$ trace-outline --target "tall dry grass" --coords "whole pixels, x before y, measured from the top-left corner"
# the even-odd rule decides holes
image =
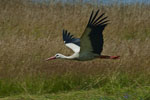
[[[45,4],[35,4],[21,0],[0,0],[0,78],[11,79],[22,79],[27,76],[41,76],[46,75],[48,77],[52,75],[69,75],[88,76],[88,77],[96,75],[104,77],[118,78],[120,74],[127,74],[131,80],[134,79],[137,81],[142,79],[146,81],[145,84],[150,83],[149,77],[150,75],[150,24],[150,6],[145,4],[137,4],[127,5],[123,4],[119,5],[117,4],[109,5],[97,5],[97,6],[89,4],[73,4],[75,5],[57,3]],[[104,11],[110,20],[110,23],[107,27],[104,32],[104,49],[102,54],[113,55],[119,55],[121,56],[119,60],[105,60],[97,59],[90,61],[81,62],[77,61],[63,60],[56,60],[48,62],[44,61],[47,57],[52,56],[58,52],[69,55],[73,52],[67,48],[66,48],[62,40],[62,30],[66,29],[70,32],[76,37],[80,37],[85,28],[92,10],[100,9],[102,14]]]

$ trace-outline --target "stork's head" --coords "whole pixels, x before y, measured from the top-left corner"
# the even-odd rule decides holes
[[[46,59],[46,61],[56,59],[64,58],[64,56],[62,54],[58,53],[54,56],[50,57]]]

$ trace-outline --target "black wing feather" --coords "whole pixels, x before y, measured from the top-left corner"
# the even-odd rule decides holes
[[[90,20],[93,20],[89,22],[87,26],[88,27],[92,30],[91,31],[89,35],[93,49],[93,53],[99,54],[100,55],[103,49],[103,42],[104,44],[103,38],[103,34],[102,33],[104,29],[107,25],[109,23],[106,23],[110,20],[105,20],[108,18],[106,17],[103,18],[104,13],[102,13],[96,20],[96,18],[98,14],[99,10],[98,10],[93,18],[91,17],[90,16]],[[93,15],[93,11],[91,15],[92,17]]]
[[[100,18],[104,16],[105,13],[103,13],[91,24],[95,24]]]
[[[79,46],[80,46],[80,39],[78,38],[74,38],[73,35],[69,34],[71,33],[66,31],[68,30],[63,30],[63,40],[65,44],[69,43],[73,43]]]
[[[93,18],[92,17],[92,21],[89,23],[93,23],[93,22],[97,16],[99,12],[99,10],[97,10],[97,11]]]
[[[94,11],[92,11],[88,24],[92,22],[91,21]]]

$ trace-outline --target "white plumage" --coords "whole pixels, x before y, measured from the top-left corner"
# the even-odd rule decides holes
[[[72,43],[66,43],[68,44],[64,44],[69,48],[72,49],[75,53],[79,53],[80,49],[81,48],[77,45]]]

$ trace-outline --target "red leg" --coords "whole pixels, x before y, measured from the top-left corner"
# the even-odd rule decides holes
[[[117,59],[121,56],[111,56],[101,55],[100,58],[105,59]]]

